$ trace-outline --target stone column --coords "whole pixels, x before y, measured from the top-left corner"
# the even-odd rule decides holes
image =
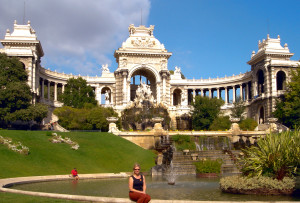
[[[220,99],[220,88],[217,88],[217,99]]]
[[[225,104],[228,104],[228,90],[226,86],[225,89]]]
[[[44,98],[44,79],[42,77],[42,81],[41,94],[41,98]]]
[[[130,102],[131,97],[130,99],[131,90],[130,87],[130,82],[128,83],[127,81],[127,102]]]
[[[200,96],[203,96],[203,89],[198,90],[200,91]]]
[[[57,101],[57,83],[55,81],[54,86],[54,101]]]
[[[33,84],[32,88],[33,92],[36,92],[36,62],[37,61],[33,60],[32,75],[33,79],[32,77],[32,86]]]
[[[236,99],[236,89],[234,85],[233,87],[233,103],[235,103]]]
[[[160,83],[157,83],[157,89],[156,87],[157,91],[157,99],[156,97],[157,103],[160,103],[161,99],[160,101],[161,94],[160,89]]]
[[[258,95],[258,90],[257,79],[256,81],[255,79],[254,84],[252,88],[253,88],[253,92],[254,96],[253,94],[254,97]]]
[[[49,101],[50,99],[50,82],[49,79],[47,84],[48,86],[48,94],[47,97]]]
[[[245,100],[243,98],[243,88],[242,84],[238,85],[240,86],[240,95],[241,101]]]
[[[246,83],[245,92],[245,100],[248,101],[249,99],[249,87],[248,83]]]
[[[195,89],[193,89],[193,102],[195,102],[195,99],[196,93]]]
[[[110,104],[114,105],[113,100],[113,93],[111,89],[110,96]]]
[[[163,98],[162,98],[164,102],[166,100],[165,96],[166,98],[166,73],[163,73],[162,76],[163,82],[162,86],[163,84],[163,91],[162,89],[163,93]]]
[[[213,89],[209,88],[209,98],[212,98],[212,90]]]
[[[126,84],[127,72],[123,72],[122,74],[123,78],[123,104],[126,104],[126,92],[127,94],[126,88],[127,82]]]

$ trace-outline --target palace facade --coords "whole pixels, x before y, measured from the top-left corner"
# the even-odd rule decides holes
[[[258,52],[253,51],[248,63],[251,67],[251,71],[242,74],[221,78],[197,79],[183,79],[180,68],[176,67],[174,73],[169,71],[168,60],[172,55],[153,35],[154,26],[146,27],[142,25],[138,27],[129,25],[129,37],[123,42],[121,47],[115,51],[114,56],[118,64],[117,69],[111,73],[107,65],[103,65],[101,78],[60,73],[43,68],[40,63],[44,54],[42,46],[29,22],[25,25],[18,25],[15,20],[13,33],[7,30],[4,38],[1,42],[4,48],[0,52],[5,53],[9,56],[15,56],[19,58],[28,74],[28,82],[33,95],[33,102],[41,102],[58,108],[63,105],[58,100],[58,95],[63,92],[68,79],[82,77],[94,89],[98,103],[103,106],[112,107],[119,113],[132,103],[136,97],[136,91],[141,84],[147,85],[154,102],[163,104],[168,108],[172,121],[172,128],[187,128],[189,116],[192,108],[191,103],[196,95],[221,98],[226,102],[221,108],[227,114],[239,96],[245,103],[247,117],[253,118],[260,123],[265,123],[275,109],[275,100],[285,92],[286,84],[290,79],[292,69],[299,66],[300,62],[289,60],[293,56],[286,43],[282,48],[279,36],[275,39],[269,37],[265,40],[258,42]]]

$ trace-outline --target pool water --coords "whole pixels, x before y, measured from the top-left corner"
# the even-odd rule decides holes
[[[224,193],[219,189],[219,178],[207,179],[203,179],[192,176],[179,176],[176,181],[175,185],[168,185],[166,180],[161,177],[146,177],[147,187],[147,192],[153,199],[178,200],[188,200],[211,201],[300,201],[300,196],[270,196],[248,195],[240,195]],[[124,198],[128,198],[128,179],[124,178],[115,178],[113,179],[84,179],[76,181],[71,180],[44,182],[15,185],[10,188],[14,189],[41,192],[92,196],[117,197]]]

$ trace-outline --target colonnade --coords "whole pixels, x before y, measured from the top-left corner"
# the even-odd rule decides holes
[[[59,93],[63,93],[65,88],[66,83],[59,83],[55,81],[52,81],[48,79],[40,78],[40,97],[43,101],[45,98],[45,82],[47,86],[47,98],[45,99],[51,100],[51,86],[53,86],[53,101],[57,101],[58,99],[58,87],[61,87],[61,92]]]
[[[234,103],[237,101],[238,95],[243,101],[247,101],[252,99],[253,98],[253,94],[255,91],[255,84],[253,87],[251,81],[247,82],[246,82],[234,85],[230,85],[221,87],[194,87],[191,85],[185,88],[179,88],[173,89],[172,94],[172,105],[176,105],[181,104],[181,101],[187,99],[188,103],[189,106],[193,100],[194,101],[195,101],[195,97],[199,95],[200,96],[205,96],[211,98],[215,97],[219,99],[221,98],[224,100],[225,104]],[[182,92],[180,97],[173,95],[176,94],[176,89],[178,89]],[[173,101],[173,97],[179,98],[182,100],[178,102]],[[232,91],[231,95],[230,96],[231,89]],[[232,102],[230,100],[230,98],[232,98]],[[223,92],[223,96],[222,98],[222,94]],[[236,91],[238,90],[239,92]],[[184,97],[186,98],[181,98]]]

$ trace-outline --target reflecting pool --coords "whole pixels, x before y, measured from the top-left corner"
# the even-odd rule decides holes
[[[161,177],[150,177],[146,176],[147,186],[147,193],[151,195],[152,199],[161,199],[170,200],[170,199],[185,200],[220,201],[300,201],[300,196],[269,196],[247,195],[237,195],[222,193],[219,187],[219,178],[207,179],[196,178],[195,176],[179,176],[176,180],[176,185],[169,185],[165,179]],[[73,180],[57,181],[33,183],[12,186],[11,188],[30,191],[54,193],[78,195],[112,197],[128,198],[128,179],[115,178],[113,179],[82,179],[78,181]]]

